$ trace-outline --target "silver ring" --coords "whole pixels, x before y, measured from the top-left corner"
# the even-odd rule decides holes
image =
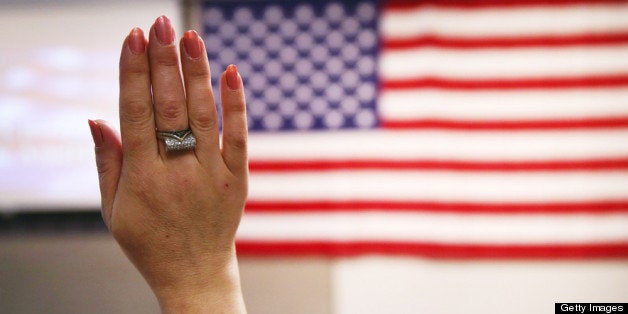
[[[173,152],[193,150],[196,144],[196,140],[190,128],[183,130],[167,132],[161,131],[157,131],[157,137],[164,140],[167,152]]]

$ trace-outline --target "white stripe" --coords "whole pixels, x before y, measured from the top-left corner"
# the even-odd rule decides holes
[[[413,213],[370,213],[309,213],[287,214],[245,214],[237,234],[237,240],[276,241],[372,241],[385,242],[406,241],[469,244],[579,244],[624,241],[628,241],[628,214],[596,215],[480,215]]]
[[[385,91],[381,93],[378,102],[381,115],[383,119],[427,119],[431,118],[448,119],[479,120],[565,119],[628,116],[628,88],[616,88],[614,89],[578,90],[510,91],[484,91],[478,92],[426,90],[416,91]]]
[[[433,33],[451,36],[476,37],[493,36],[526,36],[538,34],[572,34],[598,32],[607,32],[611,30],[628,30],[628,4],[623,4],[605,5],[544,6],[533,7],[525,6],[520,8],[512,7],[505,8],[459,9],[431,7],[423,6],[417,9],[386,11],[381,20],[381,29],[384,37],[393,38],[404,38]]]
[[[403,50],[384,50],[380,56],[379,72],[383,80],[392,79],[401,79],[431,76],[472,79],[495,78],[529,78],[568,77],[592,75],[602,75],[628,72],[628,45],[614,45],[612,46],[545,48],[458,50],[430,48],[422,48]]]
[[[251,134],[249,138],[249,154],[251,160],[308,160],[313,159],[328,160],[354,158],[359,159],[394,159],[409,160],[413,159],[503,161],[514,160],[578,159],[623,157],[628,156],[628,130],[603,130],[539,132],[467,132],[445,131],[400,132],[375,130],[370,131],[322,132],[294,133]]]
[[[341,200],[350,199],[373,200],[421,200],[452,202],[541,202],[607,200],[624,200],[628,194],[628,172],[582,172],[484,173],[412,171],[344,171],[330,172],[252,173],[250,177],[250,199],[261,200]]]

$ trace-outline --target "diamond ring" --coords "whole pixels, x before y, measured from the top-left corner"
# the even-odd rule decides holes
[[[193,150],[196,144],[196,140],[193,134],[191,129],[187,129],[183,130],[167,132],[161,131],[157,131],[157,137],[164,140],[167,152],[172,152]]]

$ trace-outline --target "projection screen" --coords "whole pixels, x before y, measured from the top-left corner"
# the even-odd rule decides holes
[[[3,26],[0,30],[0,213],[59,210],[68,211],[99,208],[98,182],[87,119],[106,119],[118,128],[117,108],[118,90],[118,57],[122,41],[132,27],[138,26],[146,30],[159,15],[165,14],[171,17],[177,30],[182,29],[182,16],[179,2],[172,0],[144,1],[78,1],[74,0],[38,1],[0,1],[0,18]]]

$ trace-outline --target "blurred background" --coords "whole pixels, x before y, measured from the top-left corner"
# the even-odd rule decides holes
[[[236,63],[246,85],[250,144],[251,191],[237,239],[244,296],[250,313],[552,313],[555,302],[627,302],[628,283],[628,2],[571,0],[517,1],[180,1],[0,0],[0,313],[158,313],[155,297],[101,223],[96,168],[86,119],[105,119],[117,126],[117,59],[123,39],[135,25],[147,31],[156,17],[166,14],[179,33],[195,28],[205,40],[214,82],[228,64]]]

